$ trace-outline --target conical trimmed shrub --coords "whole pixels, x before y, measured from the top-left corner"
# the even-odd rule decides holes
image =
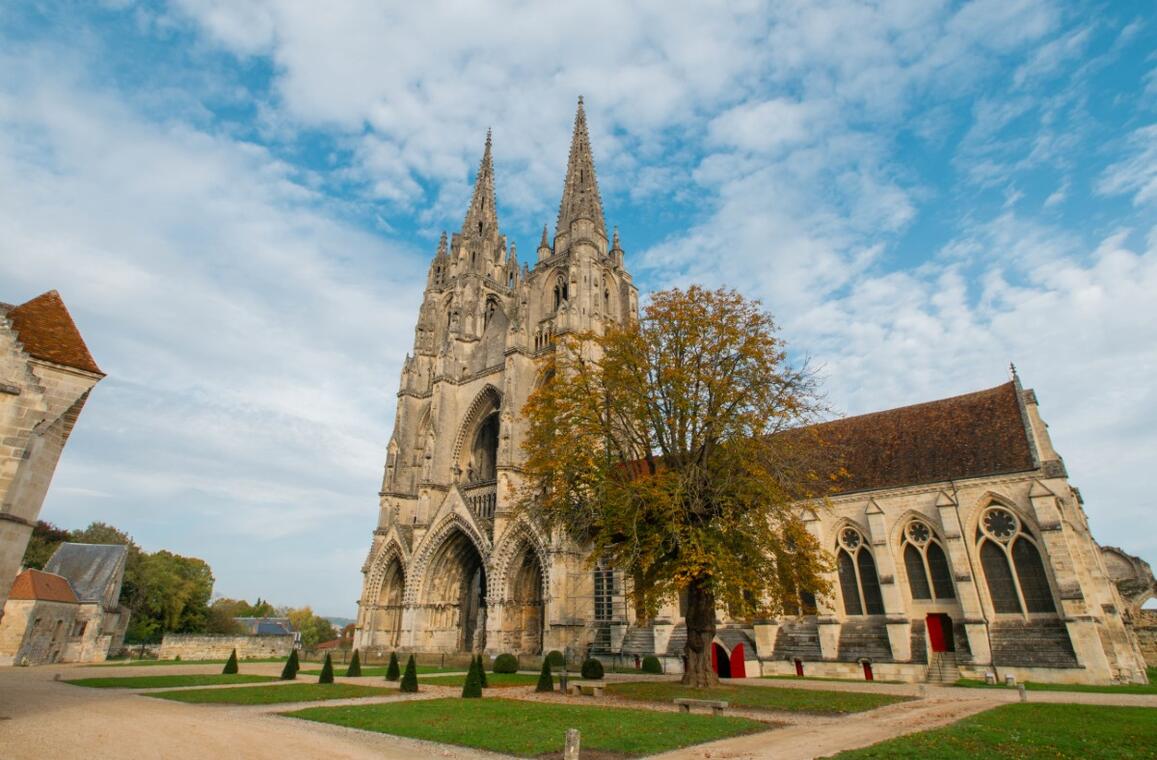
[[[477,657],[478,672],[479,672],[481,687],[484,689],[489,688],[489,686],[483,657],[480,653]]]
[[[237,655],[236,650],[234,649],[224,666],[222,674],[237,674],[239,671]]]
[[[544,658],[538,682],[536,688],[536,692],[554,692],[554,685],[550,662],[548,658]]]
[[[479,660],[476,658],[472,658],[469,670],[463,687],[462,698],[482,698],[482,689]]]
[[[392,652],[385,677],[385,681],[398,681],[401,676],[401,671],[396,652]]]
[[[300,666],[296,647],[294,648],[288,658],[280,676],[281,680],[295,680]]]
[[[334,672],[330,654],[327,651],[318,683],[321,684],[330,684],[334,683]]]
[[[400,685],[400,691],[405,692],[414,693],[418,692],[418,683],[414,656],[411,654],[408,660]]]
[[[362,675],[360,663],[359,653],[357,649],[355,649],[351,660],[348,666],[345,676],[348,677],[359,677]]]

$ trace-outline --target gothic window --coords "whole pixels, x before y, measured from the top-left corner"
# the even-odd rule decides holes
[[[844,603],[845,613],[850,616],[867,614],[872,615],[884,614],[884,608],[879,580],[873,556],[865,544],[862,534],[854,527],[845,527],[840,532],[837,548],[837,571],[840,588]]]
[[[950,568],[944,551],[929,525],[921,520],[912,520],[905,528],[902,540],[904,563],[913,600],[954,599],[955,595]]]
[[[1051,589],[1036,540],[1020,519],[1008,509],[995,506],[987,509],[981,517],[976,536],[980,544],[980,557],[994,609],[997,613],[1054,613],[1056,609]]]

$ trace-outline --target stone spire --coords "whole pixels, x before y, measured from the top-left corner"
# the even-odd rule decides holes
[[[464,221],[462,231],[463,237],[478,236],[492,233],[497,234],[498,223],[495,200],[494,177],[491,149],[492,143],[491,131],[488,129],[483,155],[477,175],[473,196]]]
[[[572,222],[578,219],[590,219],[600,234],[606,239],[605,222],[596,177],[582,97],[580,95],[575,118],[571,147],[556,231],[556,235],[568,232]]]

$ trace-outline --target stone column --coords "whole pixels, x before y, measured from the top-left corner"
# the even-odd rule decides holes
[[[956,593],[964,615],[963,623],[974,663],[978,665],[988,665],[992,662],[986,617],[977,586],[980,581],[974,577],[969,546],[960,521],[957,502],[944,491],[940,491],[935,505],[944,539],[944,548],[951,566]]]

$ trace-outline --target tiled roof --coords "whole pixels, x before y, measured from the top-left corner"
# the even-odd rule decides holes
[[[11,321],[26,352],[35,358],[103,375],[91,354],[57,291],[53,290],[7,310],[7,316]]]
[[[849,473],[836,487],[838,494],[1033,470],[1036,466],[1017,395],[1017,386],[1011,382],[991,389],[925,403],[822,423],[809,428],[828,446],[833,458]]]
[[[28,569],[18,575],[15,580],[9,595],[9,599],[50,601],[72,603],[76,604],[78,600],[67,579],[58,575],[33,569]]]
[[[101,602],[107,607],[115,607],[118,603],[128,549],[125,545],[102,544],[82,544],[66,542],[60,544],[46,564],[45,570],[67,578],[75,590],[78,598],[86,602]]]

